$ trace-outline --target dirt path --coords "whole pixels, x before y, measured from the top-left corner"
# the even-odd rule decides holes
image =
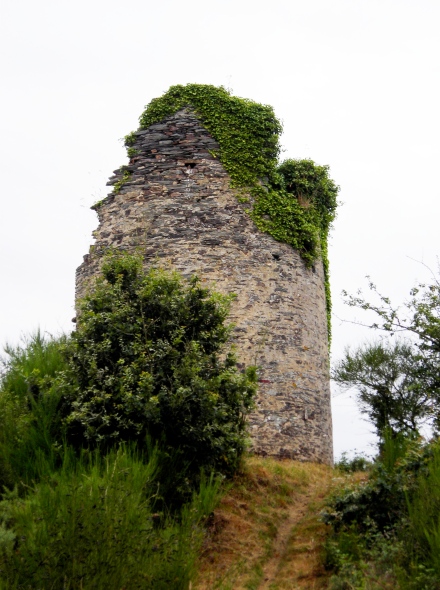
[[[328,575],[322,564],[322,550],[327,532],[319,517],[325,499],[334,479],[334,472],[325,466],[273,460],[252,459],[242,481],[238,482],[223,500],[213,519],[211,535],[207,542],[201,562],[200,577],[194,588],[198,590],[320,590],[327,587]]]
[[[322,566],[321,552],[326,530],[319,519],[319,507],[328,490],[327,482],[322,486],[315,486],[309,494],[302,495],[290,508],[288,516],[284,522],[279,526],[277,535],[273,543],[273,553],[263,566],[262,581],[257,590],[294,589],[315,590],[326,587],[327,576]]]
[[[264,590],[269,590],[275,581],[285,559],[289,543],[294,535],[293,530],[301,521],[307,513],[307,505],[303,501],[292,506],[286,519],[279,527],[277,536],[274,541],[273,546],[273,554],[263,566],[263,581],[258,588]],[[306,496],[304,499],[310,497]]]

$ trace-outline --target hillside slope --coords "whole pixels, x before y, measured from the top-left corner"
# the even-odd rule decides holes
[[[242,473],[238,476],[214,513],[209,524],[209,532],[200,561],[200,575],[197,583],[193,585],[194,590],[241,590],[321,589],[327,587],[329,574],[323,567],[323,546],[327,532],[325,525],[319,521],[320,512],[331,488],[341,481],[334,469],[321,465],[284,460],[266,459],[251,456],[245,463]]]

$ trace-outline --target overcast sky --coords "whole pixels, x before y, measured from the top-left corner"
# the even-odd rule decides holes
[[[344,347],[374,337],[367,331],[345,321],[363,317],[343,305],[340,293],[366,287],[365,276],[370,274],[382,292],[403,303],[415,281],[429,280],[429,272],[421,262],[436,271],[438,250],[440,131],[439,105],[440,3],[436,0],[243,0],[179,0],[105,0],[2,0],[0,11],[0,58],[1,62],[0,129],[1,195],[0,242],[1,246],[0,343],[15,342],[38,326],[51,333],[72,330],[75,270],[87,252],[98,220],[89,207],[107,194],[106,181],[114,169],[127,162],[121,138],[136,127],[144,105],[173,85],[193,82],[227,86],[236,95],[271,105],[284,124],[283,158],[307,158],[330,166],[332,178],[340,185],[342,205],[331,236],[330,253],[333,306],[333,359],[340,358]],[[358,418],[351,393],[334,397],[335,452],[356,449],[373,453],[371,427]]]

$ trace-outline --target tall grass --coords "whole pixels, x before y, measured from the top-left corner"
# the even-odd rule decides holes
[[[332,525],[334,531],[327,544],[327,564],[336,571],[330,582],[331,590],[350,588],[398,588],[408,590],[440,590],[440,442],[423,443],[410,438],[393,437],[385,435],[385,442],[367,480],[340,493],[333,499],[330,511],[324,515],[325,521]]]
[[[410,579],[420,579],[422,571],[425,578],[438,581],[433,587],[440,588],[440,447],[438,443],[432,447],[432,456],[425,470],[417,477],[417,493],[408,497],[409,529],[410,533],[406,539],[406,545],[411,556],[412,565]]]
[[[124,589],[187,590],[195,576],[197,559],[204,534],[203,522],[219,500],[220,479],[201,475],[199,487],[185,505],[176,504],[171,512],[167,512],[165,498],[174,498],[173,486],[181,485],[185,475],[178,451],[172,456],[147,443],[141,448],[120,446],[104,455],[97,451],[73,449],[65,443],[61,405],[65,383],[63,372],[66,366],[64,353],[67,337],[45,338],[38,332],[19,346],[6,348],[7,357],[3,360],[0,387],[0,590],[28,589],[37,590],[61,589],[120,590]]]
[[[148,462],[142,461],[135,451],[121,448],[103,458],[97,453],[83,455],[78,459],[67,450],[61,468],[56,472],[44,477],[24,499],[10,492],[0,504],[0,570],[4,588],[117,590],[123,589],[186,590],[195,574],[195,565],[203,537],[203,520],[212,510],[218,499],[220,482],[204,479],[200,489],[178,515],[155,513],[155,499],[158,488],[156,477],[159,455],[153,452]]]
[[[58,454],[57,450],[62,446],[62,424],[58,406],[61,398],[61,389],[57,377],[67,365],[62,350],[67,339],[64,335],[58,338],[44,337],[38,331],[16,347],[6,346],[5,351],[7,355],[1,362],[0,397],[0,492],[4,486],[13,487],[19,480],[28,483],[36,476],[36,464],[42,455],[54,463]]]

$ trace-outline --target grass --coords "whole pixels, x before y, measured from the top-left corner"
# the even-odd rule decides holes
[[[428,443],[410,439],[389,437],[366,479],[333,497],[325,519],[333,525],[333,532],[328,538],[326,560],[328,565],[333,571],[328,590],[346,590],[352,588],[362,588],[366,590],[440,590],[440,447],[438,439]]]
[[[63,431],[62,408],[65,338],[43,338],[38,332],[21,346],[8,348],[0,380],[0,590],[77,590],[135,590],[225,590],[362,589],[440,590],[440,444],[425,445],[415,440],[386,439],[380,459],[372,465],[363,458],[343,460],[336,471],[324,466],[268,458],[248,457],[224,494],[220,480],[203,476],[184,506],[165,503],[176,486],[176,472],[183,472],[177,458],[149,445],[140,448],[119,446],[106,454],[67,446]],[[339,489],[325,519],[335,527],[332,534],[320,517],[331,490]],[[340,489],[351,481],[346,491]]]
[[[59,457],[60,443],[63,437],[58,405],[61,397],[61,391],[56,377],[64,369],[66,364],[63,354],[63,347],[67,337],[45,338],[38,331],[20,345],[15,347],[7,346],[5,350],[8,356],[1,362],[0,415],[0,491],[3,486],[12,487],[18,482],[22,485],[30,482],[37,477],[37,471],[42,468],[39,464],[42,455],[52,470]]]
[[[120,590],[124,589],[187,590],[196,576],[196,564],[204,537],[204,523],[218,501],[221,483],[219,478],[201,476],[200,484],[185,505],[167,511],[164,497],[173,478],[164,476],[164,465],[178,465],[170,453],[165,464],[164,453],[156,448],[117,447],[105,454],[72,448],[65,443],[60,402],[62,398],[62,374],[65,367],[65,338],[44,338],[37,332],[20,346],[5,348],[8,356],[3,362],[0,384],[0,590],[78,590]]]
[[[436,586],[440,587],[440,446],[436,444],[426,472],[419,475],[417,484],[418,493],[408,497],[408,505],[410,540],[406,538],[406,551],[413,556],[413,564],[411,576],[416,578],[422,575],[439,581]]]
[[[131,588],[162,590],[187,590],[196,572],[196,562],[204,536],[203,522],[218,501],[219,481],[205,479],[190,503],[184,506],[179,514],[155,513],[155,502],[158,488],[156,478],[158,454],[153,452],[148,463],[128,449],[121,448],[103,457],[96,453],[76,458],[67,450],[61,468],[56,472],[42,478],[25,497],[20,497],[16,490],[6,494],[0,505],[0,565],[2,589],[29,588],[62,588],[66,590],[86,589],[95,590]]]
[[[334,471],[326,466],[267,458],[250,457],[245,461],[242,471],[235,478],[232,486],[222,499],[210,523],[209,536],[205,543],[199,566],[199,579],[194,588],[198,590],[229,590],[267,588],[272,590],[284,588],[307,588],[311,578],[317,590],[328,576],[323,567],[322,552],[326,534],[326,527],[319,519],[319,514],[328,490],[334,483]],[[293,579],[299,585],[293,586]]]

